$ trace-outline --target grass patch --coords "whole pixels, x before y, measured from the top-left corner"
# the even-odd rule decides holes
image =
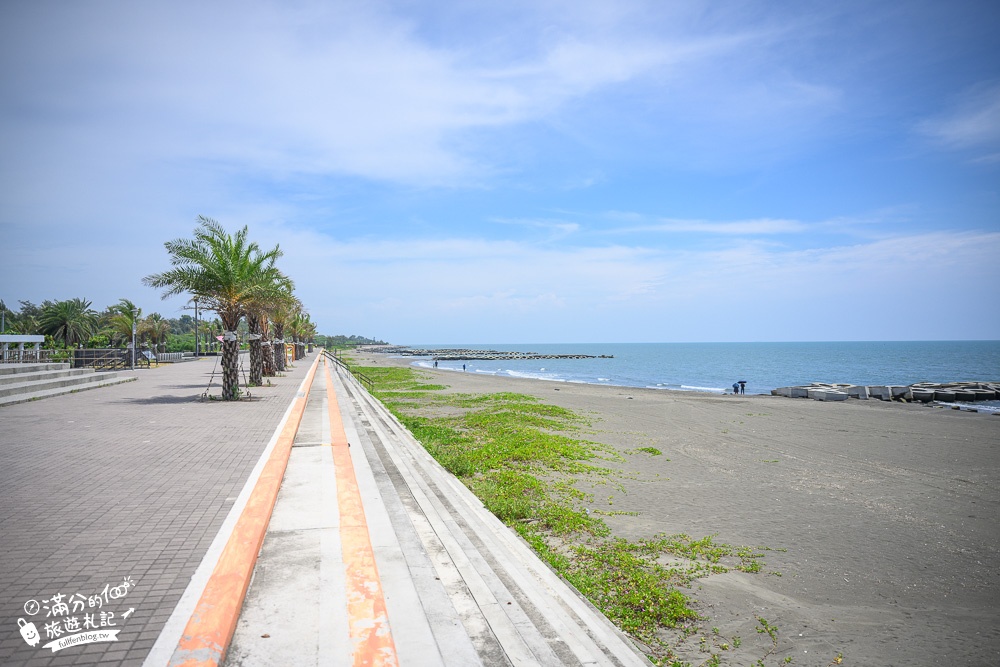
[[[630,513],[592,511],[585,506],[595,499],[576,487],[584,479],[601,485],[618,474],[598,463],[621,458],[609,447],[578,437],[587,420],[569,410],[540,402],[536,397],[506,392],[480,395],[440,394],[441,385],[426,384],[418,372],[408,368],[365,367],[358,369],[374,381],[374,395],[385,404],[438,462],[470,488],[491,512],[523,537],[535,551],[624,631],[644,645],[653,664],[680,664],[665,631],[681,629],[685,637],[697,632],[696,624],[701,620],[684,590],[696,578],[734,569],[750,572],[760,571],[762,550],[716,543],[711,535],[697,540],[685,535],[660,536],[634,541],[613,537],[601,516]],[[635,450],[655,457],[663,453],[651,446]],[[426,412],[445,408],[448,415],[429,417]]]

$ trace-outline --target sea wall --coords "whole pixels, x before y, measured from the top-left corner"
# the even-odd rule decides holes
[[[852,398],[861,400],[876,399],[886,401],[896,401],[929,403],[933,401],[952,403],[1000,400],[1000,382],[971,381],[969,382],[935,383],[917,383],[910,385],[859,385],[831,383],[813,383],[809,385],[777,388],[770,391],[774,395],[796,398],[809,398],[826,401],[840,401]]]

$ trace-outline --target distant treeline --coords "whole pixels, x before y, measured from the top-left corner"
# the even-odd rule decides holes
[[[351,347],[359,345],[388,345],[385,341],[355,335],[347,336],[342,335],[330,336],[316,335],[316,344],[327,347]]]
[[[16,310],[9,307],[0,299],[0,321],[3,329],[0,333],[39,335],[46,335],[46,348],[80,347],[95,348],[124,347],[131,341],[133,320],[136,324],[136,344],[170,352],[194,350],[195,319],[192,315],[184,314],[177,318],[165,318],[158,313],[143,316],[142,310],[126,298],[100,311],[93,309],[90,301],[78,298],[61,301],[46,300],[41,305],[22,300]],[[202,350],[215,350],[218,346],[217,337],[222,334],[222,323],[210,312],[202,311],[198,323]],[[351,347],[359,345],[387,345],[386,341],[355,335],[315,335],[315,344],[327,347]],[[238,331],[244,335],[248,332],[246,322],[241,322]]]
[[[166,318],[155,312],[144,316],[142,310],[129,300],[124,298],[100,311],[93,308],[90,300],[78,298],[59,301],[45,300],[40,305],[24,300],[19,301],[19,309],[13,310],[0,300],[0,317],[3,333],[14,334],[43,335],[47,338],[44,346],[50,348],[82,347],[94,348],[125,347],[131,340],[134,328],[137,345],[154,347],[159,351],[182,351],[194,349],[195,321],[193,316],[185,314],[178,318]],[[201,336],[207,347],[214,337],[222,332],[219,320],[205,318],[198,321]]]

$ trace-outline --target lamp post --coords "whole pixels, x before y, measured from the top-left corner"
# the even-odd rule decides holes
[[[136,329],[138,309],[134,307],[131,311],[133,316],[132,323],[132,342],[131,365],[131,370],[135,371],[136,351]]]
[[[199,356],[199,333],[200,335],[198,324],[198,304],[199,300],[197,296],[193,298],[195,309],[195,357],[198,358]]]

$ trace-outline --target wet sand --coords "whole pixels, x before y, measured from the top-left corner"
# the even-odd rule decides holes
[[[666,534],[713,535],[718,543],[772,547],[766,554],[763,574],[733,572],[701,579],[690,591],[708,628],[717,627],[721,638],[741,637],[741,648],[722,652],[723,664],[751,664],[771,646],[771,639],[757,632],[759,617],[778,627],[778,648],[764,664],[780,664],[789,655],[793,665],[830,665],[841,652],[844,665],[1000,665],[1000,416],[877,401],[824,402],[758,395],[730,396],[560,383],[428,369],[427,376],[459,393],[510,391],[532,395],[590,418],[592,426],[585,437],[614,447],[623,455],[624,493],[610,485],[592,488],[594,509],[634,513],[604,517],[615,534],[632,539]],[[709,656],[689,640],[681,646],[682,656],[697,666]],[[408,365],[407,359],[354,355],[363,365]],[[656,447],[661,457],[637,451],[641,447]]]

